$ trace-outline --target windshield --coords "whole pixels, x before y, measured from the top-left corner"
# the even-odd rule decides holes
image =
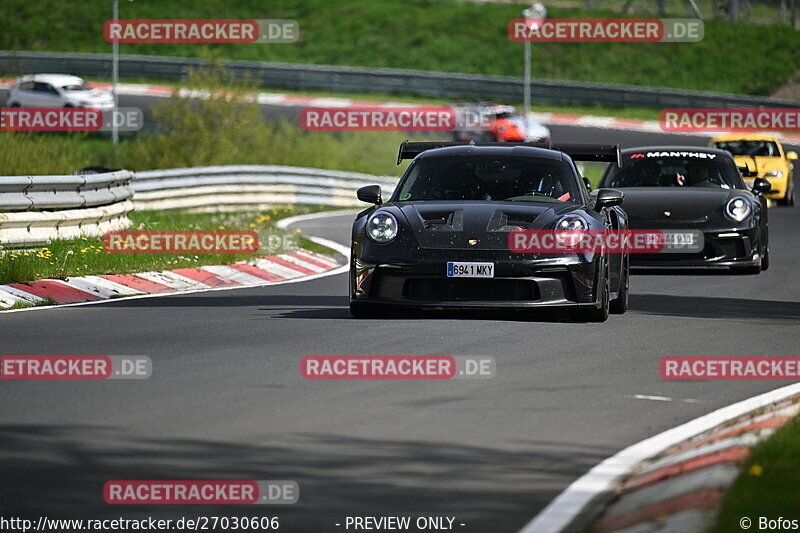
[[[614,165],[610,166],[601,186],[614,188],[635,187],[695,187],[725,189],[735,189],[744,188],[743,182],[733,165],[709,159],[681,158],[661,158],[657,159],[629,159],[620,170]]]
[[[478,200],[491,201],[533,201],[578,202],[580,198],[575,176],[570,166],[564,161],[531,157],[509,157],[487,156],[468,157],[460,156],[425,157],[412,164],[396,195],[398,201]]]
[[[62,86],[62,90],[70,92],[82,91],[86,91],[90,90],[89,86],[84,83],[79,83],[75,84],[70,84]]]
[[[761,140],[731,140],[727,141],[721,141],[713,143],[715,148],[722,149],[727,151],[734,155],[743,156],[772,157],[780,157],[781,155],[777,144],[773,141]]]

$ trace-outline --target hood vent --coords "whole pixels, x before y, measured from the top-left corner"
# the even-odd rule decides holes
[[[418,209],[417,211],[423,223],[424,229],[431,231],[463,231],[463,210],[424,210]]]
[[[516,230],[521,230],[528,229],[538,216],[538,214],[530,212],[514,212],[497,210],[492,216],[487,227],[487,231],[494,232],[508,232]]]

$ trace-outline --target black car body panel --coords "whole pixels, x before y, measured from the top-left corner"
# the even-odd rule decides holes
[[[704,248],[700,253],[631,253],[631,265],[637,267],[759,267],[768,249],[768,223],[766,199],[763,195],[747,190],[734,161],[728,152],[709,148],[689,147],[640,147],[622,150],[622,172],[628,165],[641,164],[645,159],[665,160],[673,156],[663,154],[705,154],[709,157],[714,156],[715,163],[724,166],[732,181],[727,188],[676,186],[628,187],[617,184],[613,186],[625,192],[625,207],[631,229],[648,230],[701,230],[704,236]],[[727,217],[724,211],[726,204],[736,197],[745,197],[752,207],[750,216],[739,222]],[[600,187],[606,187],[613,183],[614,169],[608,168],[600,183]]]
[[[509,308],[598,306],[597,281],[603,271],[609,272],[611,297],[617,297],[622,281],[622,270],[627,267],[627,254],[576,253],[572,254],[517,253],[509,250],[508,239],[512,230],[550,228],[567,213],[580,214],[592,229],[627,229],[627,219],[624,211],[617,206],[593,210],[594,197],[588,192],[571,159],[563,153],[551,150],[516,146],[467,146],[427,150],[416,156],[415,161],[436,157],[452,156],[469,159],[478,156],[506,157],[510,155],[561,161],[568,165],[579,197],[570,202],[557,202],[550,198],[537,201],[436,200],[416,201],[400,201],[399,193],[414,163],[408,168],[389,201],[360,212],[353,223],[350,286],[350,302],[391,306],[445,308]],[[377,212],[389,212],[396,218],[398,226],[396,237],[389,243],[381,244],[366,236],[366,223]],[[447,278],[446,265],[448,261],[492,262],[494,266],[494,278]]]

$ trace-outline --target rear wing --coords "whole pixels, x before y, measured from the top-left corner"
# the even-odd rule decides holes
[[[506,147],[523,146],[548,149],[564,153],[574,160],[580,161],[615,162],[619,168],[623,165],[619,145],[571,144],[551,144],[547,145],[539,143],[519,142],[487,142],[483,143],[465,142],[410,142],[406,140],[401,143],[397,160],[398,166],[404,159],[412,159],[424,151],[439,148],[458,146],[489,146]]]

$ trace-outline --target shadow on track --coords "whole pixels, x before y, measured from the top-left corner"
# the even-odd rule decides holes
[[[373,318],[356,319],[351,316],[346,299],[342,307],[323,309],[314,309],[306,308],[294,310],[280,310],[279,318],[322,319],[345,319],[367,323],[372,320],[390,319],[395,320],[458,320],[559,323],[563,322],[580,323],[571,319],[567,311],[563,310],[522,310],[518,311],[508,310],[433,310],[429,309],[419,310],[410,309],[406,310],[392,310]],[[275,309],[261,307],[260,311],[275,311]]]
[[[784,320],[793,321],[800,321],[800,302],[695,296],[680,296],[653,294],[631,294],[630,299],[630,311],[656,315],[684,317],[731,319],[745,319],[755,321]]]
[[[462,444],[373,439],[314,433],[255,440],[243,444],[195,439],[132,438],[119,428],[77,425],[49,426],[25,424],[0,426],[0,503],[6,516],[64,518],[169,518],[207,516],[280,516],[281,527],[294,532],[331,531],[346,515],[395,516],[454,516],[468,526],[456,528],[466,533],[517,531],[563,487],[613,451],[593,445],[571,445],[559,442],[515,443],[511,449],[466,446]],[[292,479],[300,484],[300,503],[287,506],[234,506],[106,505],[101,494],[106,480],[167,479]]]
[[[664,268],[642,268],[632,267],[631,274],[637,276],[731,276],[734,280],[739,279],[745,279],[749,277],[755,277],[752,275],[739,273],[726,268],[676,268],[672,269]]]

